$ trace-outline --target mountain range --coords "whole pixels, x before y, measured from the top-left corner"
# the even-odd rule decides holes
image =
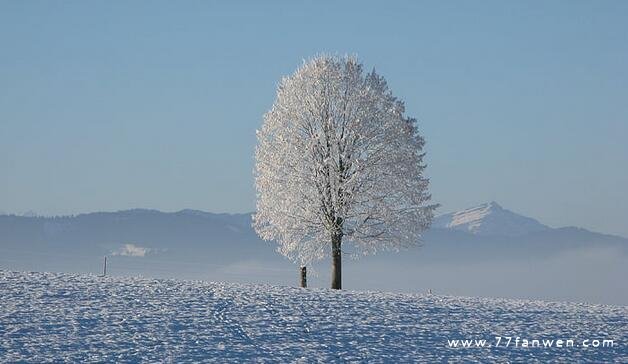
[[[616,277],[628,276],[628,238],[598,233],[575,227],[553,228],[504,208],[494,201],[467,209],[438,216],[423,237],[420,247],[398,253],[386,252],[356,260],[345,259],[345,287],[356,289],[375,289],[399,291],[411,291],[432,289],[455,294],[500,296],[520,298],[543,298],[628,304],[628,294],[617,291],[617,287],[625,284]],[[100,273],[103,257],[108,256],[109,274],[218,280],[252,283],[295,284],[297,267],[276,253],[274,243],[261,241],[251,227],[251,214],[221,214],[192,210],[184,210],[172,213],[143,209],[113,212],[101,212],[59,217],[0,215],[0,269]],[[324,261],[312,267],[313,274],[310,281],[314,286],[326,286],[328,262]],[[353,252],[349,244],[343,249],[349,258]]]

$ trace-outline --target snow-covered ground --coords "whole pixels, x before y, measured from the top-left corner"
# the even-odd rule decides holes
[[[569,362],[628,362],[628,307],[515,300],[325,290],[270,286],[133,278],[119,278],[51,273],[23,273],[0,270],[0,362],[94,362],[172,362],[227,361],[332,362],[337,361],[402,362],[482,361],[543,362],[559,359]],[[576,346],[568,348],[521,348],[523,339],[573,339]],[[448,340],[486,339],[491,348],[448,348]],[[614,340],[614,347],[582,347],[582,340]],[[503,337],[500,346],[495,347],[496,336]],[[513,338],[506,348],[507,337]]]

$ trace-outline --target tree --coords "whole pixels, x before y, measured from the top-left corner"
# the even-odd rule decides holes
[[[422,233],[430,225],[436,205],[429,205],[428,179],[424,177],[424,138],[418,133],[416,120],[405,116],[404,103],[391,94],[385,80],[374,71],[364,74],[362,65],[354,58],[321,56],[304,63],[292,76],[283,78],[278,87],[276,99],[270,111],[265,114],[262,128],[257,133],[258,143],[255,154],[255,179],[257,194],[257,209],[253,224],[256,231],[263,240],[275,240],[279,245],[278,252],[303,265],[332,254],[332,288],[341,289],[341,257],[343,242],[349,243],[365,255],[382,250],[393,250],[418,244]]]

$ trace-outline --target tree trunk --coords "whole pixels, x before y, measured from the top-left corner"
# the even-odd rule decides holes
[[[301,287],[303,288],[307,288],[307,284],[306,267],[304,266],[302,266],[300,270],[301,283]]]
[[[341,289],[341,247],[342,235],[338,234],[332,234],[332,274],[331,289]]]

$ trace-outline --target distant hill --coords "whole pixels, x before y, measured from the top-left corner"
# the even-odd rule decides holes
[[[430,289],[455,294],[580,300],[628,304],[628,294],[617,292],[618,277],[626,276],[628,263],[628,239],[571,227],[554,229],[531,218],[514,213],[493,202],[437,217],[429,231],[425,233],[421,248],[414,248],[400,253],[383,253],[354,261],[344,259],[346,288],[412,291]],[[297,267],[276,253],[274,243],[261,241],[251,227],[251,214],[220,214],[191,210],[168,213],[154,210],[136,209],[127,211],[87,213],[74,216],[54,217],[2,215],[0,219],[0,269],[99,273],[104,255],[108,257],[110,274],[218,280],[252,283],[295,284]],[[314,285],[327,286],[328,261],[313,266],[314,274],[309,281]],[[343,248],[347,254],[353,253],[349,244]],[[464,280],[476,277],[485,283]]]
[[[520,236],[525,234],[546,231],[551,229],[547,226],[542,224],[534,219],[520,215],[503,208],[495,202],[491,202],[460,211],[446,214],[439,216],[433,221],[433,227],[459,230],[469,232],[473,234],[491,236]]]

